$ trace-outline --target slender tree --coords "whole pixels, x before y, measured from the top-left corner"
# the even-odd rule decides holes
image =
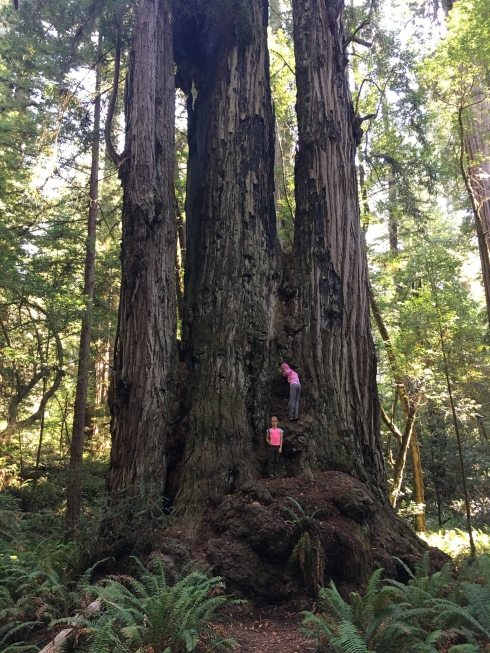
[[[77,380],[75,398],[72,436],[70,447],[70,475],[67,492],[66,527],[68,536],[73,535],[79,520],[81,505],[81,491],[82,481],[81,474],[85,436],[87,399],[91,364],[91,349],[96,249],[96,230],[98,209],[101,105],[100,91],[101,87],[102,65],[100,60],[96,67],[95,91],[89,201],[84,279],[84,287],[83,292],[86,299],[86,306],[82,318],[79,347]],[[102,36],[99,32],[98,55],[102,49]]]

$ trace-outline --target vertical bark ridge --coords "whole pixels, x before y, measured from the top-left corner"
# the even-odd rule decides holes
[[[141,0],[138,8],[126,100],[126,145],[121,173],[124,190],[122,250],[122,282],[119,312],[119,325],[111,392],[111,429],[113,442],[108,483],[111,491],[136,486],[144,493],[154,486],[156,491],[163,492],[166,470],[165,456],[166,436],[172,417],[176,363],[176,292],[175,285],[176,223],[173,181],[174,159],[174,120],[175,90],[173,64],[172,29],[162,0]]]
[[[183,473],[176,501],[182,512],[194,513],[236,488],[242,481],[258,474],[257,452],[265,433],[275,313],[274,293],[280,251],[277,237],[273,196],[274,124],[269,81],[267,41],[267,13],[265,0],[246,0],[242,7],[245,20],[235,22],[226,5],[216,1],[207,3],[206,14],[197,20],[192,34],[187,22],[176,46],[177,76],[188,97],[189,127],[189,155],[186,205],[187,217],[187,252],[185,278],[184,334],[188,372],[185,405],[186,417]]]
[[[321,469],[339,469],[383,489],[386,482],[379,435],[379,408],[376,385],[376,363],[369,322],[367,266],[361,235],[355,164],[354,114],[347,80],[341,12],[344,4],[339,0],[293,0],[293,11],[297,88],[297,106],[299,139],[295,173],[297,208],[293,264],[298,289],[293,302],[295,318],[300,329],[291,342],[291,355],[302,371],[303,399],[307,412],[314,416],[313,431],[301,465],[305,472]]]

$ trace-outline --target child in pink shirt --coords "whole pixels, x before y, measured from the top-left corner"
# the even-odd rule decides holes
[[[283,430],[278,427],[278,420],[276,416],[271,417],[271,428],[268,429],[266,435],[266,439],[268,446],[268,474],[270,478],[274,478],[278,475],[279,461],[280,454],[282,453],[283,437]]]
[[[286,377],[290,385],[289,412],[289,417],[290,421],[294,420],[298,420],[299,401],[301,390],[301,386],[299,380],[299,375],[285,363],[281,363],[281,368],[283,376]]]

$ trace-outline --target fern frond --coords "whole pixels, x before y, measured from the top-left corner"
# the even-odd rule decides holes
[[[316,615],[308,611],[300,613],[305,616],[302,623],[303,625],[302,631],[309,635],[311,637],[318,637],[325,640],[330,641],[336,637],[332,629],[332,625],[329,621],[327,615]],[[311,632],[307,627],[308,625],[311,629]]]
[[[35,652],[39,651],[39,647],[35,646],[36,645],[28,644],[23,642],[19,642],[10,645],[3,649],[2,648],[2,653],[24,653]]]
[[[467,608],[476,618],[481,625],[482,625],[486,632],[490,632],[490,590],[486,587],[482,587],[478,585],[467,583],[463,583],[469,603]]]
[[[411,569],[399,558],[395,556],[393,556],[393,560],[394,559],[402,566],[409,576],[409,577],[413,579],[415,577]]]
[[[438,625],[443,624],[459,625],[461,623],[465,623],[470,624],[485,635],[490,641],[490,634],[480,622],[466,609],[450,601],[439,599],[433,601],[435,608],[442,610],[438,616],[435,623]]]
[[[339,620],[348,620],[353,621],[352,609],[350,605],[345,602],[340,595],[333,581],[331,581],[329,587],[321,589],[319,593],[319,604],[322,610],[328,611],[334,613]]]
[[[351,621],[341,621],[339,625],[339,636],[334,643],[337,649],[338,648],[344,653],[377,653],[374,651],[369,651],[367,648],[365,643],[357,629]]]

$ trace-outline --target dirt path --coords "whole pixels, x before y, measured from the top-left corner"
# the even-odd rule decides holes
[[[277,608],[267,608],[262,610],[258,608],[252,615],[240,614],[233,614],[233,621],[222,626],[227,636],[235,639],[240,645],[239,653],[312,653],[317,650],[315,643],[297,630],[300,626],[302,618],[297,612],[288,613],[285,609]]]

